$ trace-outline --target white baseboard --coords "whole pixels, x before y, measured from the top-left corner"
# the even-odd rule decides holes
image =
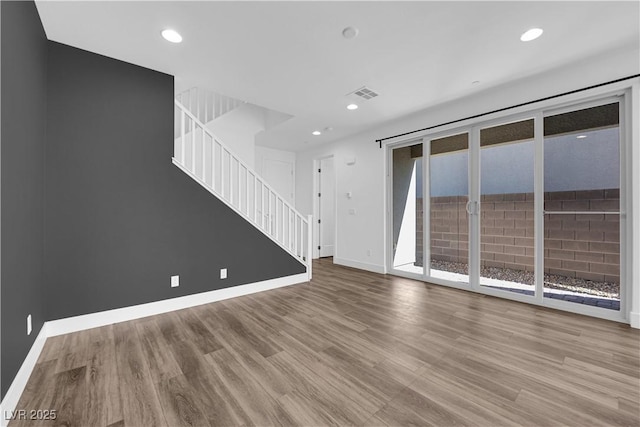
[[[294,275],[278,278],[201,293],[127,307],[45,322],[18,372],[0,405],[0,426],[5,427],[9,421],[7,417],[11,415],[16,407],[48,337],[60,335],[159,314],[264,291],[306,282],[309,280],[307,272]]]
[[[342,258],[336,258],[334,257],[333,261],[335,265],[336,264],[359,269],[373,272],[381,274],[385,274],[384,266],[373,264],[360,262],[358,261]]]
[[[56,320],[47,322],[47,336],[55,336],[108,325],[164,313],[241,296],[278,288],[308,281],[306,272],[299,274],[216,290],[127,307]]]
[[[629,318],[630,322],[630,326],[633,328],[640,329],[640,312],[630,312]]]
[[[8,423],[12,413],[15,411],[20,398],[35,366],[46,341],[47,336],[47,325],[45,321],[40,331],[14,379],[0,404],[0,426],[5,427]]]

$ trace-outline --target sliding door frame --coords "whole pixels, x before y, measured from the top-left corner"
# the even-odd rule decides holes
[[[468,226],[468,256],[467,261],[469,266],[468,271],[469,282],[451,281],[444,279],[430,276],[431,264],[431,211],[429,202],[431,198],[431,184],[430,180],[431,174],[430,160],[431,154],[431,141],[458,135],[464,133],[468,134],[468,146],[467,150],[468,154],[467,175],[468,186],[467,197],[469,202],[471,198],[472,175],[471,168],[472,163],[471,148],[471,129],[468,127],[457,127],[449,130],[430,134],[426,137],[422,138],[423,144],[423,208],[425,213],[423,215],[423,242],[425,258],[424,263],[424,274],[422,280],[441,285],[468,290],[472,290],[471,266],[470,263],[472,247],[471,237],[472,227],[472,215],[469,213]]]
[[[538,258],[538,241],[544,241],[544,228],[542,214],[544,194],[541,192],[543,175],[543,153],[539,149],[543,142],[543,134],[538,132],[538,128],[542,129],[543,120],[541,111],[533,110],[516,114],[508,115],[480,122],[471,127],[471,135],[470,146],[473,150],[470,157],[470,168],[474,174],[469,189],[473,188],[471,201],[476,204],[475,230],[473,234],[474,248],[469,264],[471,285],[472,290],[488,295],[515,300],[521,302],[536,304],[542,305],[543,275],[542,258]],[[489,128],[534,119],[534,249],[534,295],[520,294],[480,285],[481,253],[481,216],[482,212],[481,197],[481,174],[482,170],[480,136],[480,131]],[[471,226],[469,241],[472,242]]]
[[[417,134],[413,138],[385,144],[387,185],[386,234],[386,271],[391,274],[455,288],[469,290],[479,293],[625,323],[629,323],[629,313],[632,308],[631,297],[638,299],[632,293],[633,279],[639,280],[628,272],[634,272],[630,262],[635,243],[625,235],[631,231],[626,219],[633,215],[631,202],[632,192],[638,192],[631,184],[632,174],[631,155],[632,133],[628,124],[632,123],[630,107],[637,94],[631,90],[638,87],[638,81],[618,83],[514,109],[509,113],[493,113],[481,119],[472,119]],[[573,111],[604,103],[615,99],[620,104],[620,237],[620,310],[616,311],[543,297],[544,282],[544,116],[556,114],[561,110]],[[430,172],[429,161],[431,140],[462,133],[469,133],[469,201],[480,202],[480,148],[479,129],[534,118],[534,247],[535,255],[534,262],[535,292],[533,296],[525,295],[479,286],[480,266],[480,218],[481,206],[473,211],[478,213],[469,217],[469,283],[448,281],[430,276],[430,249],[431,245],[430,226]],[[423,234],[424,259],[422,275],[397,270],[393,268],[393,243],[392,198],[393,180],[392,149],[423,143]]]
[[[627,135],[626,127],[627,121],[625,100],[629,94],[613,94],[557,108],[550,108],[543,111],[543,118],[546,117],[614,103],[619,103],[619,166],[620,170],[619,177],[619,223],[620,239],[619,243],[620,269],[620,309],[617,311],[548,298],[544,299],[543,305],[561,310],[575,312],[595,317],[600,317],[623,322],[628,321],[627,315],[630,304],[628,300],[630,283],[627,279],[627,265],[631,259],[627,237],[629,229],[627,222],[627,199],[630,194],[631,177],[627,162],[627,153],[631,147],[631,142]],[[543,141],[541,162],[542,168],[542,178],[544,181],[544,143]],[[541,215],[544,221],[544,210]],[[619,315],[609,316],[614,313]],[[541,194],[544,195],[544,187]]]

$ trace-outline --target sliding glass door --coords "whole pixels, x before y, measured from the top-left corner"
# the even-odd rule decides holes
[[[539,111],[510,120],[488,122],[425,138],[419,142],[391,149],[392,186],[393,250],[391,269],[394,273],[508,298],[614,319],[624,297],[625,263],[625,195],[624,146],[621,142],[620,101],[614,99],[549,112]]]
[[[527,295],[535,295],[534,263],[534,119],[519,121],[480,129],[480,245],[480,286]]]
[[[469,196],[469,177],[468,173],[469,159],[469,133],[461,133],[454,135],[434,139],[429,142],[428,168],[429,172],[429,240],[430,244],[429,251],[430,277],[446,280],[465,283],[469,283],[469,217],[467,211]]]
[[[578,109],[546,116],[544,120],[544,297],[546,298],[619,311],[620,307],[621,264],[620,260],[621,226],[621,172],[619,102],[614,102],[588,108]]]

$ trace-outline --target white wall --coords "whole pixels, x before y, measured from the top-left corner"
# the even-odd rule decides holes
[[[640,73],[639,54],[637,49],[614,51],[602,56],[565,66],[553,72],[544,73],[534,78],[527,78],[514,83],[487,89],[461,100],[450,102],[392,121],[360,134],[354,135],[324,146],[313,148],[297,154],[296,206],[304,214],[311,214],[313,206],[313,159],[334,154],[337,185],[337,237],[334,262],[374,271],[385,271],[385,163],[384,149],[378,148],[377,139],[530,101]],[[355,165],[347,165],[345,159],[356,158]],[[348,215],[348,209],[356,209],[356,215]],[[346,194],[350,190],[354,197],[347,199]]]
[[[255,169],[255,135],[264,129],[264,120],[263,113],[260,108],[249,104],[244,104],[236,109],[217,118],[207,124],[207,128],[226,145],[244,162],[250,167]]]
[[[265,160],[276,160],[295,164],[296,160],[296,153],[290,151],[280,150],[262,146],[255,146],[255,170],[258,174],[263,175],[264,170],[263,166]]]
[[[336,176],[336,207],[337,215],[335,224],[337,237],[334,250],[334,262],[355,262],[361,267],[379,272],[383,263],[383,223],[382,212],[384,208],[382,188],[385,182],[383,174],[383,159],[382,152],[370,137],[363,136],[344,140],[344,144],[336,143],[318,149],[297,154],[296,171],[296,207],[303,214],[313,214],[313,159],[334,155],[334,168]],[[347,165],[347,160],[355,158],[356,162],[352,165]],[[346,192],[352,192],[352,199],[347,199]],[[355,215],[349,215],[349,209],[355,209]],[[357,243],[349,240],[353,238],[358,238]],[[367,255],[367,250],[371,250],[371,255]]]

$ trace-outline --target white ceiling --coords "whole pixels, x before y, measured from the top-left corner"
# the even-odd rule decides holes
[[[203,86],[225,95],[293,115],[293,119],[259,136],[258,144],[289,150],[302,150],[316,144],[329,142],[427,107],[617,49],[638,49],[640,37],[639,3],[606,1],[568,2],[450,2],[415,1],[411,2],[268,2],[108,1],[62,2],[39,0],[37,6],[49,39],[171,74],[176,76],[177,90],[195,86]],[[357,111],[348,111],[345,107],[351,101],[344,95],[364,85],[378,91],[381,96],[361,103]],[[531,27],[542,27],[545,33],[537,40],[525,44],[519,40],[520,34]],[[185,40],[177,45],[166,42],[159,34],[164,28],[175,28]],[[358,27],[360,36],[349,41],[340,33],[347,26]],[[333,131],[312,137],[311,131],[332,126]]]

